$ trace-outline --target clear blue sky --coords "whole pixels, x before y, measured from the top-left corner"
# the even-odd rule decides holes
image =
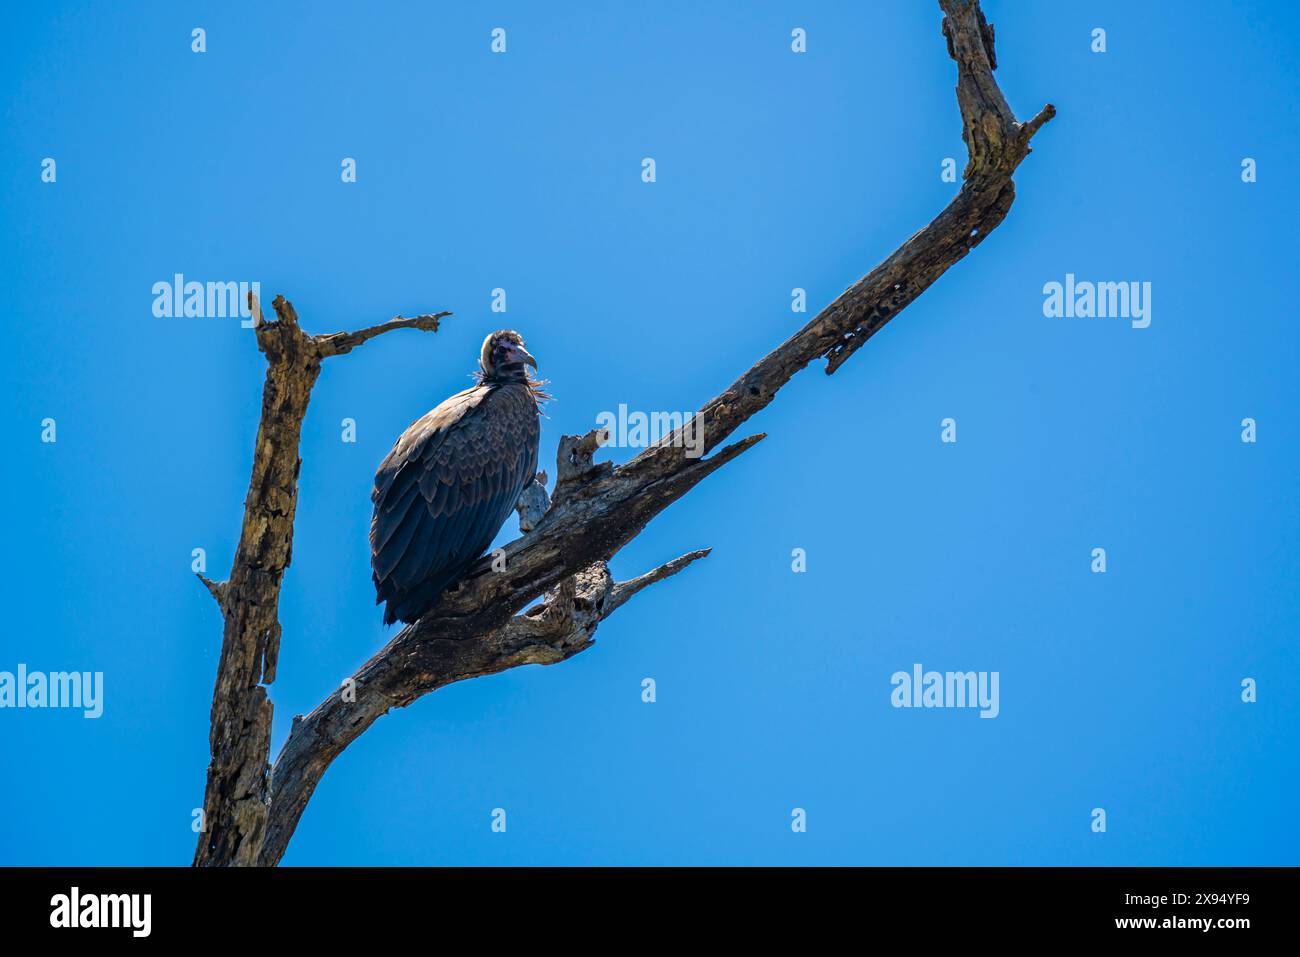
[[[714,554],[618,612],[577,659],[454,685],[384,718],[327,772],[285,863],[1298,864],[1300,420],[1295,294],[1300,16],[1294,3],[990,2],[1004,92],[1023,119],[1051,100],[1060,110],[1017,175],[1018,200],[1005,224],[831,378],[807,369],[747,428],[770,437],[655,521],[613,564],[623,578],[699,546]],[[196,546],[222,578],[238,541],[264,363],[236,319],[155,319],[150,287],[179,273],[198,280],[253,280],[292,299],[309,331],[334,331],[437,308],[456,311],[440,334],[395,333],[325,367],[306,422],[295,559],[285,582],[274,741],[386,640],[368,574],[369,491],[375,466],[408,423],[467,382],[483,334],[506,323],[522,331],[556,395],[543,426],[542,460],[606,409],[693,410],[935,215],[957,188],[939,177],[944,157],[966,158],[935,3],[427,4],[28,4],[10,9],[0,48],[5,345],[0,351],[4,553],[0,669],[103,671],[105,714],[0,709],[0,863],[189,863],[203,786],[220,617],[189,569]],[[1001,715],[890,707],[890,676],[919,662],[929,669],[998,671]],[[1043,318],[1043,284],[1077,278],[1153,283],[1152,322]],[[809,315],[791,314],[791,288],[808,289]],[[508,290],[507,316],[489,312],[492,288]],[[491,54],[489,31],[507,29],[508,53]],[[942,418],[958,420],[958,443],[940,443]],[[808,53],[790,52],[791,28],[807,29]],[[1258,443],[1240,441],[1242,418],[1258,420]],[[191,53],[191,28],[207,29],[207,53]],[[1258,160],[1258,183],[1241,182],[1242,158]],[[357,159],[358,182],[340,182],[342,158]],[[1107,29],[1107,53],[1090,52],[1092,28]],[[1092,548],[1107,549],[1107,573],[1090,572]],[[40,442],[43,418],[57,419],[57,444]],[[808,833],[791,832],[793,807],[807,809]],[[1258,702],[1239,700],[1244,677],[1258,680]],[[492,808],[507,809],[507,833],[490,831]],[[791,549],[807,549],[807,573],[791,572]],[[640,701],[645,676],[657,679],[658,702]],[[657,183],[640,181],[645,156],[657,159]],[[357,420],[357,442],[340,441],[342,418]],[[1090,830],[1094,807],[1107,809],[1107,833]],[[57,182],[41,182],[42,158],[57,160]]]

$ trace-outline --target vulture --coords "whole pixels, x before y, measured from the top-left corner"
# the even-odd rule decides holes
[[[512,511],[523,489],[534,479],[538,456],[541,383],[530,378],[525,366],[538,366],[517,331],[501,330],[489,334],[482,344],[475,386],[451,396],[411,425],[380,464],[375,477],[370,543],[377,604],[386,603],[383,623],[414,622],[433,605],[441,593],[459,581],[486,550]]]

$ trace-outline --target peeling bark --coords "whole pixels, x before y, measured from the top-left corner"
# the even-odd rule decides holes
[[[276,320],[264,320],[258,301],[250,294],[257,344],[267,360],[261,415],[240,538],[229,579],[220,583],[198,576],[217,602],[224,619],[222,648],[211,709],[210,760],[205,791],[203,828],[193,862],[195,866],[256,864],[265,835],[270,803],[269,758],[272,707],[264,687],[274,682],[281,632],[277,607],[283,576],[291,561],[302,421],[324,358],[345,353],[378,334],[402,327],[436,331],[438,320],[449,313],[396,320],[358,332],[315,337],[301,331],[293,306],[281,296],[274,301]]]

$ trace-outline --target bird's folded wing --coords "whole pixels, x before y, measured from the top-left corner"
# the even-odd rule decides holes
[[[408,428],[378,470],[373,497],[375,509],[371,530],[372,562],[381,593],[409,589],[479,557],[496,535],[536,468],[538,426],[536,405],[524,390],[474,388],[453,396]]]

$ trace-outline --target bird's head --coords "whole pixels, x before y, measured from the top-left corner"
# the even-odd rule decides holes
[[[524,346],[524,340],[517,332],[510,330],[499,330],[489,334],[484,340],[481,351],[479,367],[479,381],[500,382],[514,380],[529,381],[525,366],[537,367],[537,362]]]

